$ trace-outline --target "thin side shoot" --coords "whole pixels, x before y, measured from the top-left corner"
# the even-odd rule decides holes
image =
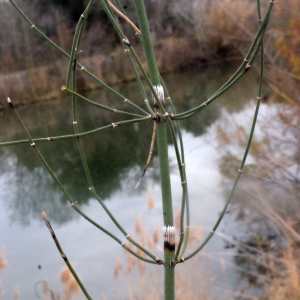
[[[154,120],[153,125],[153,130],[151,142],[149,154],[147,161],[142,174],[140,178],[135,187],[136,190],[139,186],[141,182],[141,181],[145,174],[147,170],[151,160],[153,153],[154,146],[155,142],[156,133],[157,125],[157,124]]]

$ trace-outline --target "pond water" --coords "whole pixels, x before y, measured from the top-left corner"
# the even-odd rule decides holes
[[[109,299],[129,299],[130,289],[137,290],[139,285],[145,292],[150,287],[160,290],[163,276],[159,267],[151,265],[145,271],[136,267],[130,275],[126,275],[128,259],[118,244],[74,212],[63,195],[28,144],[0,147],[0,231],[0,248],[5,246],[5,256],[9,265],[0,273],[5,299],[12,299],[16,286],[20,293],[20,299],[40,299],[42,292],[41,280],[47,280],[49,288],[62,293],[60,274],[64,264],[41,217],[42,210],[46,212],[64,251],[75,268],[93,299],[100,299],[102,293]],[[150,251],[162,258],[162,209],[159,182],[157,153],[155,151],[148,170],[139,188],[133,189],[141,174],[148,155],[152,131],[152,124],[143,122],[119,127],[81,138],[96,190],[117,219],[136,240],[142,239],[135,229],[137,220],[141,220],[145,232],[151,237],[158,227],[161,239]],[[192,118],[181,122],[185,148],[190,200],[192,229],[201,228],[203,237],[210,231],[223,207],[225,199],[224,184],[219,168],[220,151],[214,142],[218,137],[217,124],[224,113],[234,116],[238,112],[254,111],[257,81],[254,74],[249,74],[225,95]],[[80,208],[90,217],[125,241],[99,204],[89,193],[75,140],[60,140],[52,143],[36,143],[49,164],[72,197],[78,201]],[[231,255],[225,250],[223,240],[217,234],[196,259],[176,267],[178,273],[192,277],[198,286],[200,278],[208,292],[226,299],[233,299],[233,294],[241,288]],[[233,70],[229,63],[195,70],[188,70],[163,76],[178,112],[192,108],[202,103],[228,79]],[[41,137],[69,134],[73,133],[70,97],[63,96],[60,100],[18,107],[18,111],[32,136]],[[78,121],[80,132],[110,124],[123,118],[80,102]],[[4,111],[0,118],[0,142],[24,139],[24,134],[10,111]],[[178,213],[181,197],[181,188],[174,150],[170,142],[169,146],[174,204],[174,213]],[[101,89],[84,95],[98,102],[119,109],[127,109],[126,104]],[[130,83],[116,88],[135,104],[141,99],[136,84]],[[218,230],[229,235],[237,230],[235,222],[227,215]],[[116,280],[115,267],[119,259],[124,267]],[[191,252],[199,242],[197,236],[186,252]],[[149,199],[154,200],[154,207],[149,208]]]

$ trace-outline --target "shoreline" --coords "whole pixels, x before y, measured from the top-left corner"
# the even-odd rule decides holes
[[[66,74],[68,66],[68,59],[62,59],[55,62],[51,65],[2,75],[0,75],[0,109],[7,109],[6,100],[9,96],[16,105],[31,103],[53,99],[62,96],[61,88],[65,83]],[[205,65],[211,60],[205,51],[201,50],[201,46],[197,40],[191,40],[184,38],[166,38],[155,43],[157,64],[161,73],[165,73],[186,68],[192,65],[195,67]],[[78,59],[79,63],[86,69],[92,73],[107,85],[111,86],[135,80],[134,74],[131,69],[129,62],[125,56],[123,47],[118,47],[108,55],[101,55],[93,56],[88,58]],[[78,67],[77,78],[77,85],[78,91],[95,90],[103,87],[88,76],[82,73]],[[142,47],[136,47],[135,50],[140,57],[143,57]]]

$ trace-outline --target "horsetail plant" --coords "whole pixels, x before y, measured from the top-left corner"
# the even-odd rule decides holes
[[[0,146],[28,143],[36,153],[44,166],[70,203],[73,209],[89,222],[108,235],[138,259],[148,263],[164,266],[164,299],[173,300],[175,296],[175,268],[178,263],[183,263],[197,254],[209,241],[219,226],[230,203],[244,167],[255,128],[262,92],[264,60],[263,40],[270,17],[274,1],[270,1],[264,17],[261,15],[260,0],[257,0],[257,8],[259,23],[258,30],[243,61],[231,78],[208,99],[194,108],[184,112],[177,113],[171,98],[158,70],[145,7],[143,0],[134,0],[138,24],[134,24],[127,16],[118,0],[114,4],[108,0],[100,0],[102,6],[118,35],[138,84],[143,100],[139,103],[134,103],[95,76],[79,63],[80,43],[82,39],[83,31],[93,4],[96,0],[90,0],[79,19],[74,35],[71,53],[67,53],[52,41],[34,25],[13,0],[9,0],[19,13],[32,28],[45,39],[58,51],[69,59],[69,64],[65,84],[61,89],[72,97],[72,121],[74,134],[39,138],[33,138],[26,127],[13,104],[12,100],[8,97],[8,103],[26,136],[24,140],[0,143]],[[188,118],[196,114],[217,99],[231,87],[250,70],[252,63],[260,53],[260,78],[257,99],[257,104],[254,114],[253,121],[245,151],[233,185],[220,215],[212,229],[202,243],[190,254],[185,255],[186,247],[188,242],[190,222],[189,213],[189,203],[185,161],[184,148],[180,130],[180,120]],[[131,125],[137,122],[153,122],[153,131],[149,155],[140,179],[135,188],[137,188],[148,167],[153,151],[155,136],[157,140],[162,197],[163,216],[164,258],[158,258],[131,237],[108,208],[98,194],[93,184],[93,179],[85,155],[84,148],[81,142],[81,138],[101,131]],[[76,139],[78,148],[86,178],[88,189],[127,240],[139,249],[145,256],[138,254],[116,236],[94,221],[79,208],[79,203],[71,197],[52,170],[47,161],[39,149],[38,144],[44,142],[54,142],[61,139]],[[77,83],[76,74],[81,71],[89,76],[101,86],[119,98],[134,109],[135,113],[116,109],[93,101],[81,95],[77,90]],[[84,132],[79,131],[77,117],[77,101],[84,101],[102,110],[108,111],[116,115],[125,115],[128,119],[113,122],[105,126]],[[175,230],[173,216],[173,209],[168,148],[168,139],[170,135],[174,145],[182,189],[179,240],[175,250]],[[130,41],[125,35],[118,21],[117,16],[122,18],[133,31],[138,41],[142,44],[147,64],[147,69],[143,64]],[[42,215],[61,255],[87,298],[92,299],[62,250],[48,219],[44,211]],[[139,107],[144,102],[145,108]],[[151,91],[147,96],[147,89]]]

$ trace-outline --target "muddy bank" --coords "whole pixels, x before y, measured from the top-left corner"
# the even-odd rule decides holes
[[[3,108],[7,107],[6,102],[7,97],[11,98],[15,104],[21,104],[45,100],[62,96],[61,86],[65,83],[68,61],[64,59],[55,62],[49,66],[23,71],[0,76],[0,104]],[[167,38],[156,43],[155,47],[158,66],[162,73],[169,72],[192,65],[199,65],[205,60],[206,54],[201,52],[201,48],[197,42],[181,38]],[[134,75],[132,71],[123,49],[121,47],[108,55],[100,55],[78,60],[84,67],[108,85],[113,85],[134,80]],[[101,88],[101,86],[85,74],[78,69],[77,81],[79,91],[88,90]],[[143,58],[141,46],[140,48],[136,48],[136,52]]]

